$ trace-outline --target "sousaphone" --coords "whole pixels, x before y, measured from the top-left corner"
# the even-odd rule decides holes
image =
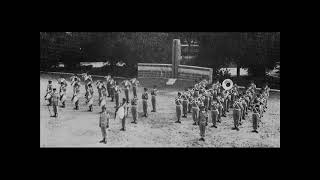
[[[231,79],[226,79],[222,82],[222,86],[225,90],[229,90],[232,89],[233,85],[233,83]]]

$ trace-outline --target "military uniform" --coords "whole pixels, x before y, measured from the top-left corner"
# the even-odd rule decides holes
[[[203,109],[200,111],[199,116],[199,122],[200,136],[201,138],[199,139],[204,141],[205,134],[205,130],[208,120],[208,115],[206,111],[204,110],[204,106]]]
[[[190,96],[188,99],[188,113],[191,113],[192,107],[192,103],[190,102],[194,99]]]
[[[181,101],[179,97],[178,96],[175,100],[176,107],[176,111],[177,119],[176,123],[181,123],[180,119],[181,117],[181,112],[182,108]]]
[[[57,109],[59,101],[59,94],[58,93],[54,91],[52,94],[51,99],[52,104],[54,113],[54,116],[52,117],[57,117],[58,115],[58,109]]]
[[[63,84],[61,84],[60,89],[60,100],[62,103],[62,107],[65,108],[66,94],[66,86],[63,82]]]
[[[90,85],[88,88],[88,99],[89,111],[92,111],[93,109],[93,96],[94,92],[92,87]]]
[[[187,118],[187,111],[188,101],[186,95],[181,96],[183,97],[182,103],[183,111],[183,116],[181,116]]]
[[[137,87],[139,82],[136,80],[132,83],[133,95],[135,97],[137,97]]]
[[[143,104],[143,108],[144,116],[147,117],[148,115],[148,103],[147,105],[148,99],[148,93],[146,92],[145,91],[142,95]]]
[[[219,111],[218,117],[218,121],[216,122],[221,122],[222,113],[223,109],[223,106],[220,100],[218,102],[218,113]]]
[[[125,131],[126,130],[125,126],[126,122],[127,112],[127,106],[126,102],[123,102],[122,106],[124,109],[124,116],[121,120],[122,124],[122,129],[120,130]]]
[[[48,84],[47,87],[45,97],[46,98],[48,94],[52,94],[52,84]],[[51,102],[51,98],[47,99],[49,103],[48,105],[50,106],[52,103]]]
[[[105,112],[107,111],[103,111],[102,113],[101,111],[99,122],[99,126],[101,129],[103,140],[99,142],[102,143],[106,143],[104,144],[108,143],[106,141],[106,130],[109,126],[109,124],[110,114],[108,113]]]
[[[197,125],[198,121],[199,113],[199,108],[197,103],[194,99],[191,103],[192,103],[192,118],[194,122],[193,126],[194,125]]]
[[[234,127],[233,129],[239,130],[238,125],[239,127],[239,122],[241,118],[241,110],[239,106],[239,103],[235,103],[233,113]]]
[[[258,130],[259,118],[259,114],[255,109],[252,115],[252,122],[253,132],[254,132],[258,133],[257,128]]]
[[[79,86],[78,84],[74,86],[74,94],[72,98],[72,102],[73,100],[75,104],[75,108],[73,109],[78,110],[79,108],[79,97],[78,99],[80,92],[80,84]]]
[[[216,123],[217,122],[219,113],[217,105],[212,102],[211,105],[210,110],[211,108],[211,117],[213,125],[211,126],[217,128]]]
[[[111,94],[111,102],[113,102],[115,97],[115,86],[114,82],[115,84],[114,80],[111,80],[110,92]]]
[[[114,89],[115,89],[114,96],[115,94],[114,98],[115,97],[116,108],[117,107],[119,106],[119,102],[121,90],[120,90],[119,86],[116,85]]]
[[[210,99],[209,94],[206,93],[204,97],[204,102],[205,110],[206,112],[209,108],[210,103],[209,105],[209,103]]]
[[[137,98],[134,98],[131,102],[131,113],[132,111],[133,122],[131,122],[136,124],[137,122],[136,123],[138,115],[137,112]]]
[[[106,109],[106,103],[107,95],[107,91],[105,87],[106,86],[102,86],[101,91],[101,96],[99,100],[99,106],[101,106],[103,112],[104,109]]]
[[[151,90],[151,100],[153,109],[152,112],[156,112],[156,103],[157,89],[155,89],[155,88]]]

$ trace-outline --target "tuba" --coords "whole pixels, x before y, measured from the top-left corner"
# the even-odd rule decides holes
[[[233,83],[231,79],[226,79],[222,82],[222,86],[225,90],[229,90],[232,89],[233,85]]]

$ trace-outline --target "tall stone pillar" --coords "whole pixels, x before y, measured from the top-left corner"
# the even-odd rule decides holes
[[[178,67],[180,64],[180,60],[182,59],[181,54],[181,46],[180,39],[175,39],[173,40],[172,53],[172,78],[178,78]]]

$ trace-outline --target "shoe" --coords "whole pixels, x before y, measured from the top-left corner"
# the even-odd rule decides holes
[[[153,110],[151,110],[151,112],[156,112]]]
[[[259,132],[256,130],[251,131],[257,133]]]
[[[107,141],[103,141],[104,144],[107,144]]]
[[[99,143],[103,143],[104,141],[105,140],[101,140],[100,142],[99,140]]]
[[[138,123],[134,121],[130,123],[136,124]]]
[[[211,127],[217,128],[217,126],[213,125]]]
[[[175,123],[181,123],[179,121],[175,121]]]
[[[181,121],[178,121],[178,123],[181,123]]]
[[[125,131],[125,129],[123,128],[121,128],[120,131]]]

